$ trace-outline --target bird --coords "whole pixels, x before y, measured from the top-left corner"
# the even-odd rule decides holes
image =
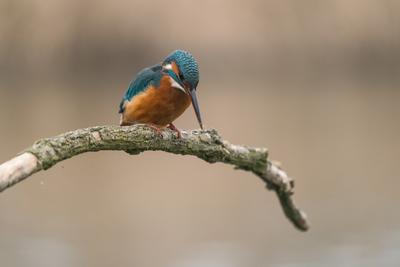
[[[203,131],[203,125],[196,92],[199,81],[199,68],[196,60],[191,53],[184,50],[175,50],[166,57],[162,62],[146,68],[137,73],[135,78],[131,81],[123,97],[119,107],[119,113],[121,114],[120,125],[125,126],[136,124],[146,124],[162,136],[161,130],[167,127],[176,132],[179,138],[182,136],[178,128],[172,123],[192,104],[200,127]]]

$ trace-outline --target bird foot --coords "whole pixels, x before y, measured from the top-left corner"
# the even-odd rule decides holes
[[[176,128],[174,124],[170,123],[167,127],[173,131],[177,133],[177,138],[180,139],[182,137],[181,134],[180,130],[177,128]]]
[[[157,126],[157,125],[149,123],[147,123],[145,124],[156,132],[156,134],[157,134],[162,138],[163,138],[162,129]]]

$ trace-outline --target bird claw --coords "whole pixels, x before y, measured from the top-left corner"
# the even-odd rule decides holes
[[[176,128],[174,124],[170,123],[167,127],[173,131],[177,133],[177,137],[179,140],[182,136],[180,130],[177,128]]]
[[[162,129],[163,128],[159,128],[157,125],[149,123],[146,123],[146,125],[152,129],[162,138],[163,138]],[[169,124],[168,124],[167,128],[171,129],[173,131],[177,134],[177,138],[180,139],[182,136],[180,130],[177,128],[171,123]]]
[[[147,123],[146,125],[155,131],[155,133],[161,137],[162,139],[163,137],[163,136],[161,128],[160,128],[153,124]]]

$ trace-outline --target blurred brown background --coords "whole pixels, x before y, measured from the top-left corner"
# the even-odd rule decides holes
[[[400,266],[399,160],[400,74],[400,3],[394,0],[276,1],[188,1],[0,0],[0,162],[5,161],[38,139],[81,127],[118,123],[117,106],[129,82],[141,68],[158,62],[177,47],[191,51],[199,61],[201,74],[199,98],[206,126],[217,128],[224,137],[234,143],[269,147],[272,159],[281,160],[286,170],[297,179],[296,200],[308,213],[312,223],[310,232],[298,233],[284,217],[275,195],[267,191],[256,177],[220,164],[210,165],[192,157],[182,157],[159,152],[149,152],[133,157],[121,152],[106,152],[85,154],[59,164],[0,194],[0,266],[108,266],[173,267],[332,266]],[[196,128],[198,124],[191,108],[175,124],[184,129]]]

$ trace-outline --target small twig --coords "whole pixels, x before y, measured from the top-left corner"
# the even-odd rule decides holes
[[[82,153],[106,150],[121,150],[133,155],[146,151],[163,151],[176,154],[196,156],[210,163],[220,162],[233,165],[238,169],[249,171],[261,178],[266,183],[267,188],[276,192],[286,216],[299,230],[306,231],[309,227],[305,214],[295,206],[292,198],[294,186],[293,180],[278,166],[267,160],[268,153],[265,148],[253,148],[231,144],[220,137],[216,130],[194,131],[188,132],[182,131],[182,137],[177,139],[173,131],[167,129],[162,132],[163,136],[156,135],[153,130],[143,125],[135,125],[126,127],[112,126],[100,126],[77,130],[65,133],[55,137],[42,139],[34,143],[34,145],[18,156],[0,165],[0,192],[1,192],[35,173],[41,170],[46,170],[61,161]]]

